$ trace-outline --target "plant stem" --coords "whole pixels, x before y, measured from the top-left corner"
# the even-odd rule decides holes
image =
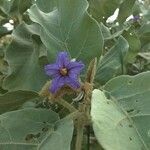
[[[20,25],[23,21],[22,16],[23,15],[18,15],[18,21]]]
[[[67,114],[67,118],[73,119],[75,121],[78,117],[80,114],[78,110],[77,110],[73,112],[68,115]]]
[[[87,150],[90,150],[90,126],[89,125],[86,127],[87,131]]]
[[[82,148],[83,132],[84,128],[83,123],[82,125],[78,119],[77,130],[77,134],[76,141],[75,150],[81,150]]]
[[[74,112],[78,110],[66,101],[63,99],[61,99],[57,101],[57,103],[68,109],[70,112]]]

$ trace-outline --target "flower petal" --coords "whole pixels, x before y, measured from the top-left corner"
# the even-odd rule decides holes
[[[73,88],[74,89],[76,89],[80,87],[80,83],[79,83],[78,79],[67,77],[65,79],[65,84]]]
[[[78,69],[82,70],[84,68],[84,64],[80,61],[79,62],[75,61],[72,62],[72,61],[67,65],[68,69]]]
[[[81,71],[84,67],[84,65],[81,61],[79,62],[70,62],[67,67],[69,70],[69,76],[72,77],[77,77]]]
[[[54,76],[58,74],[59,74],[59,68],[57,64],[49,64],[47,65],[46,65],[44,69],[45,69],[46,74],[50,76]]]
[[[67,52],[60,52],[57,57],[56,63],[57,63],[60,68],[63,68],[67,66],[67,65],[70,61],[69,62],[69,57]]]
[[[53,79],[51,85],[50,90],[54,95],[63,85],[64,87],[65,82],[64,77],[59,76]]]

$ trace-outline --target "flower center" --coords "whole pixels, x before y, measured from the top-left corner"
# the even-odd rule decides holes
[[[67,68],[64,68],[60,69],[60,74],[64,76],[65,76],[69,73],[68,72]]]

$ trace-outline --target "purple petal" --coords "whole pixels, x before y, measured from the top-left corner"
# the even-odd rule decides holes
[[[62,68],[66,67],[69,62],[69,57],[67,52],[60,52],[57,57],[56,63],[57,63],[60,68]]]
[[[75,61],[72,62],[72,60],[67,66],[68,69],[78,69],[82,70],[84,68],[84,64],[80,61],[79,62]]]
[[[55,76],[59,74],[59,68],[57,64],[50,64],[46,65],[44,69],[45,69],[46,74],[50,76]]]
[[[54,78],[52,81],[51,85],[50,90],[52,93],[56,93],[61,87],[65,85],[65,82],[64,77],[59,76],[59,77]]]
[[[80,87],[80,83],[79,83],[78,79],[70,78],[71,77],[66,77],[65,80],[65,84],[73,88],[74,89],[76,89]]]
[[[70,62],[67,67],[69,70],[69,76],[71,77],[78,76],[81,71],[84,67],[84,65],[81,61],[79,62]]]

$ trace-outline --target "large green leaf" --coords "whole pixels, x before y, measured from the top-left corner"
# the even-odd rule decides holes
[[[109,96],[109,100],[102,91],[96,89],[96,90],[93,91],[92,100],[91,113],[93,124],[94,133],[95,133],[97,139],[104,148],[104,149],[109,150],[148,150],[150,147],[149,142],[150,144],[149,133],[148,133],[150,128],[149,123],[150,125],[150,113],[143,112],[139,113],[127,113],[124,109],[124,107],[121,107],[117,99],[110,97]],[[124,103],[126,103],[126,101],[124,98]],[[135,104],[133,102],[133,100],[131,105]],[[144,108],[141,104],[139,107],[143,107]],[[126,95],[130,97],[130,94]],[[123,86],[122,82],[118,82],[121,83]],[[139,95],[140,96],[143,94]]]
[[[109,80],[117,75],[122,73],[123,72],[124,60],[125,57],[129,47],[128,42],[121,36],[120,36],[116,43],[104,56],[101,60],[98,67],[96,74],[96,79],[95,77],[96,81],[100,84],[103,84],[107,82]]]
[[[89,11],[95,19],[99,22],[103,21],[105,22],[109,16],[110,18],[111,14],[112,16],[114,12],[119,6],[120,2],[120,0],[110,0],[112,1],[108,0],[89,0]]]
[[[49,13],[45,13],[43,12],[35,5],[32,6],[29,11],[29,15],[32,21],[38,23],[41,27],[41,31],[40,36],[43,42],[48,49],[50,54],[49,57],[50,58],[55,55],[57,51],[64,50],[69,51],[72,57],[82,59],[84,63],[85,62],[89,62],[95,57],[99,57],[101,53],[103,45],[103,40],[100,28],[95,20],[92,19],[87,12],[88,4],[86,0],[58,0],[57,10],[55,10]]]
[[[0,116],[0,149],[11,150],[51,150],[49,149],[56,150],[69,150],[73,131],[73,124],[71,120],[67,119],[59,120],[58,115],[54,112],[49,110],[41,109],[24,109],[22,110],[6,113]]]
[[[5,94],[0,96],[0,114],[5,112],[8,111],[13,110],[19,107],[24,103],[31,100],[35,99],[39,97],[37,93],[29,91],[15,91],[13,92],[9,92]]]
[[[103,147],[107,150],[149,150],[150,146],[150,139],[149,135],[150,125],[150,103],[149,99],[150,95],[150,85],[148,81],[150,81],[150,71],[133,77],[127,76],[121,76],[111,80],[105,85],[105,89],[108,93],[106,95],[101,91],[97,89],[93,91],[92,100],[91,113],[93,124],[94,132],[98,140]]]
[[[3,85],[4,89],[13,90],[30,90],[39,91],[42,87],[46,81],[46,76],[44,72],[43,66],[45,62],[41,61],[40,56],[47,50],[43,50],[43,46],[38,36],[34,34],[38,34],[38,27],[34,25],[29,25],[23,24],[19,26],[18,26],[14,32],[13,33],[13,40],[6,52],[6,59],[9,65],[9,74],[4,81]]]

